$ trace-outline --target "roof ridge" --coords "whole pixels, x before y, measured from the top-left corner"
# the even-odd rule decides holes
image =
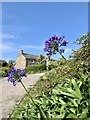
[[[38,55],[35,55],[23,53],[23,56],[28,59],[31,59],[29,58],[33,59],[37,59]]]
[[[23,53],[23,55],[27,55],[38,56],[38,55],[29,54],[25,53]]]

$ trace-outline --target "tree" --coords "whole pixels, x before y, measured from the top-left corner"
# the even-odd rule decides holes
[[[85,35],[82,35],[81,37],[77,39],[75,43],[79,45],[82,45],[81,48],[76,51],[73,52],[73,57],[75,58],[79,58],[82,62],[83,60],[83,63],[87,66],[87,70],[90,71],[90,32]]]
[[[45,57],[41,54],[40,54],[37,59],[37,60],[40,64],[44,59]]]
[[[75,43],[80,44],[82,44],[82,46],[90,45],[90,32],[86,33],[88,34],[84,34],[79,38],[77,39]]]
[[[0,60],[0,66],[2,67],[6,67],[7,66],[7,62],[4,60]]]
[[[9,60],[8,65],[9,68],[13,68],[15,64],[15,61],[11,60]]]

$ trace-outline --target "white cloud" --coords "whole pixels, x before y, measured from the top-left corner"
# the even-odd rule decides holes
[[[3,34],[2,37],[4,39],[11,39],[16,38],[15,35],[11,34]]]
[[[13,46],[9,44],[2,44],[2,51],[8,51],[12,50]]]
[[[0,51],[5,52],[9,52],[16,51],[15,46],[13,42],[10,42],[7,40],[16,38],[16,36],[12,34],[0,33]],[[5,41],[4,42],[4,40],[5,40]]]
[[[16,38],[16,36],[12,34],[0,33],[0,40],[5,40],[12,39]]]
[[[8,52],[17,51],[17,48],[16,50],[14,44],[10,42],[4,43],[0,42],[0,51],[4,52]]]

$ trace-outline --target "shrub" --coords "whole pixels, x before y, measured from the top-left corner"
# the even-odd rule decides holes
[[[13,69],[15,64],[15,61],[11,60],[9,60],[8,63],[8,67]]]
[[[0,66],[2,67],[6,67],[8,65],[6,61],[4,60],[0,60]]]
[[[48,69],[51,70],[54,68],[58,67],[57,61],[52,61],[50,60],[49,62]]]
[[[25,68],[27,74],[31,74],[31,73],[35,74],[33,73],[40,73],[46,70],[46,66],[43,62],[42,64],[32,65]]]
[[[1,70],[1,76],[3,77],[7,77],[8,76],[8,72],[12,69],[8,67],[2,67]]]

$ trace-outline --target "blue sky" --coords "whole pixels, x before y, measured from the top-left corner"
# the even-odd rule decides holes
[[[76,39],[81,37],[81,35],[87,33],[88,31],[88,3],[86,2],[52,2],[48,3],[50,2],[43,3],[45,2],[40,3],[42,2],[17,2],[12,3],[8,2],[6,3],[2,3],[2,33],[3,37],[2,48],[2,58],[6,60],[13,59],[11,60],[16,60],[17,56],[18,57],[20,49],[24,49],[22,50],[26,53],[38,55],[41,54],[45,55],[45,52],[43,52],[44,42],[50,37],[54,35],[59,35],[57,36],[65,35],[65,39],[67,39],[69,43],[67,47],[64,48],[66,48],[66,52],[64,54],[67,59],[71,52],[71,49],[75,49],[75,50],[79,48],[79,46],[78,46],[73,43]],[[54,56],[52,57],[58,59],[61,57],[58,54]]]

